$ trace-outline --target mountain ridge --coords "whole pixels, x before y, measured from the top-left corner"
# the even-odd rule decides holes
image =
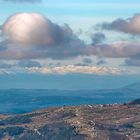
[[[45,109],[46,108],[39,110],[35,111],[25,114],[19,115],[1,116],[0,123],[0,139],[5,140],[9,140],[7,139],[14,140],[109,140],[107,139],[116,140],[130,140],[128,139],[136,140],[140,139],[139,133],[140,134],[140,104],[135,105],[125,104],[109,104],[107,105],[88,105],[65,107],[67,106],[60,107],[53,107]]]

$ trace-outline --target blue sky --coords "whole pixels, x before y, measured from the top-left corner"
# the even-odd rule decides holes
[[[32,3],[25,0],[27,2],[21,2],[21,0],[8,0],[10,1],[0,0],[0,23],[1,27],[0,32],[0,82],[4,83],[0,87],[1,88],[34,88],[36,84],[34,82],[35,80],[40,83],[37,88],[58,88],[64,85],[64,88],[72,88],[79,89],[83,87],[86,88],[109,88],[110,84],[109,81],[106,85],[106,78],[105,77],[112,76],[112,82],[114,81],[113,87],[117,87],[129,84],[129,82],[136,82],[140,80],[136,78],[140,71],[140,43],[139,39],[140,35],[140,30],[139,26],[140,22],[140,2],[137,0],[130,1],[126,0],[116,0],[118,1],[110,0],[73,0],[69,1],[63,0],[44,0]],[[71,86],[66,84],[74,80],[70,77],[75,77],[77,80],[77,77],[83,76],[83,82],[77,81]],[[24,76],[26,84],[26,79],[30,78],[30,84],[19,86],[20,81],[24,84]],[[11,85],[7,77],[14,77],[16,79]],[[95,77],[104,76],[99,81],[103,81],[105,83],[96,82]],[[117,82],[115,82],[118,75],[120,76],[125,76],[124,82],[118,80],[122,78],[117,78]],[[47,76],[51,77],[50,84]],[[92,87],[93,83],[97,86]],[[92,77],[88,76],[90,75],[95,75]],[[41,77],[45,75],[45,79]],[[42,83],[47,83],[46,86]]]
[[[119,0],[115,2],[116,1],[111,0],[105,1],[102,0],[98,1],[89,0],[85,1],[86,0],[80,1],[76,0],[76,1],[53,0],[49,1],[50,0],[45,1],[45,0],[41,3],[32,4],[28,3],[21,4],[19,3],[15,4],[11,3],[3,2],[3,0],[0,1],[2,1],[1,4],[2,8],[0,9],[1,17],[1,21],[4,22],[4,20],[12,14],[16,13],[17,12],[39,12],[45,14],[46,16],[59,23],[63,23],[67,22],[67,17],[69,22],[70,20],[72,24],[76,18],[81,20],[82,19],[86,22],[84,19],[85,19],[89,18],[91,22],[92,21],[91,18],[94,19],[93,22],[88,23],[91,25],[95,24],[95,22],[99,22],[99,20],[112,20],[117,17],[129,17],[136,13],[139,13],[140,4],[139,1],[134,0],[133,2],[126,0],[123,1],[123,2]]]
[[[87,30],[92,26],[97,23],[105,21],[112,21],[113,19],[120,18],[127,18],[132,16],[136,13],[139,13],[140,3],[136,0],[132,2],[127,0],[121,1],[120,0],[116,1],[111,0],[105,1],[102,0],[98,1],[89,0],[85,1],[86,0],[80,1],[76,0],[76,1],[53,0],[51,1],[47,0],[43,0],[43,2],[34,4],[28,3],[16,3],[4,2],[4,0],[1,0],[1,4],[2,8],[0,8],[0,24],[4,23],[7,18],[13,14],[19,12],[38,12],[43,14],[53,21],[59,24],[68,23],[74,30],[78,30],[78,28],[83,28],[83,29]],[[80,27],[77,23],[78,22],[80,22]]]

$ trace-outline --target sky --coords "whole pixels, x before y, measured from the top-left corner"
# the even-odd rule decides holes
[[[126,0],[105,0],[107,1],[101,0],[56,0],[0,0],[0,88],[30,88],[75,89],[116,88],[135,82],[140,82],[140,39],[139,41],[140,33],[140,2],[137,0],[130,1]]]

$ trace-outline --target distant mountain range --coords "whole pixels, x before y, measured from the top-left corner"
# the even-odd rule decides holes
[[[132,84],[131,84],[123,88],[123,89],[131,91],[140,92],[140,83],[134,83]]]
[[[73,106],[89,104],[105,104],[124,103],[129,102],[138,98],[140,98],[140,83],[135,83],[118,89],[92,90],[71,90],[43,89],[14,89],[0,90],[0,113],[4,113],[8,114],[15,113],[15,114],[20,113],[24,113],[32,111],[37,109],[55,106]]]

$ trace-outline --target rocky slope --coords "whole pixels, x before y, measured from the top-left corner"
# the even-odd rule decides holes
[[[26,114],[10,116],[6,116],[0,115],[0,139],[3,140],[131,140],[140,140],[140,104],[129,104],[119,105],[115,105],[87,105],[83,106],[67,107],[49,108],[40,110]]]

